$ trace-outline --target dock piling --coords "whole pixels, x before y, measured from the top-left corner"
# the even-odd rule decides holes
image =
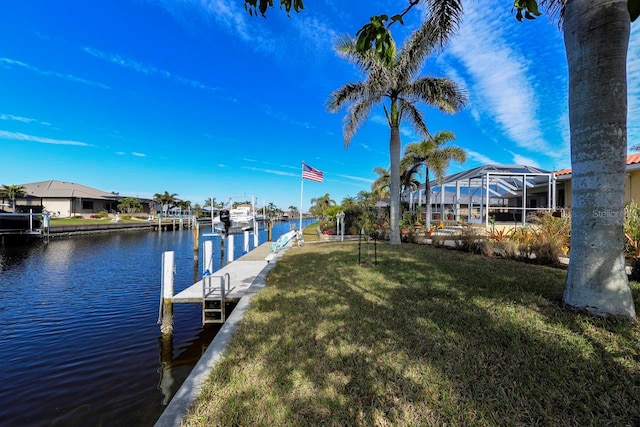
[[[173,310],[172,299],[174,291],[174,278],[175,268],[173,251],[167,251],[163,253],[162,263],[161,306],[160,310],[159,323],[161,323],[161,334],[172,334],[173,330]]]

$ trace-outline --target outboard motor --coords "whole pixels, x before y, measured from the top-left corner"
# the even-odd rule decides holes
[[[231,224],[230,213],[231,212],[227,209],[222,209],[219,214],[220,220],[223,223],[225,227],[225,235],[227,235]]]

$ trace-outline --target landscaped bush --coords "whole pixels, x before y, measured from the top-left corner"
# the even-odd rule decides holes
[[[96,215],[97,218],[104,218],[108,217],[108,212],[105,210],[100,210]]]
[[[640,280],[640,207],[636,202],[632,201],[625,207],[624,226],[624,231],[626,239],[625,250],[632,258],[632,271],[631,275],[633,280]]]
[[[121,214],[120,213],[119,218],[123,220],[127,220],[131,219],[132,216],[129,214]]]

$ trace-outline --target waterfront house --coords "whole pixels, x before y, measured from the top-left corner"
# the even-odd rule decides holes
[[[17,210],[27,212],[31,209],[35,212],[40,212],[44,209],[56,216],[65,217],[71,217],[77,215],[89,215],[104,211],[115,214],[121,196],[75,183],[62,181],[49,180],[20,185],[25,188],[25,195],[16,199]]]
[[[553,212],[556,216],[570,211],[572,198],[571,169],[569,168],[553,172],[525,165],[485,165],[448,176],[440,183],[435,180],[429,182],[432,190],[431,199],[434,219],[443,218],[487,224],[492,216],[496,220],[526,224],[526,216],[541,210]],[[640,152],[627,156],[626,161],[627,179],[625,183],[625,201],[640,201]],[[405,201],[413,205],[425,207],[425,196],[424,183],[414,192],[406,192],[403,196]]]

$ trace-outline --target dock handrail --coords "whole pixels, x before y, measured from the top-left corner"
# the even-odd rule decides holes
[[[226,273],[223,275],[207,275],[202,278],[202,324],[211,323],[224,323],[225,319],[225,310],[226,296],[230,290],[230,274]],[[211,318],[216,315],[220,316]]]

